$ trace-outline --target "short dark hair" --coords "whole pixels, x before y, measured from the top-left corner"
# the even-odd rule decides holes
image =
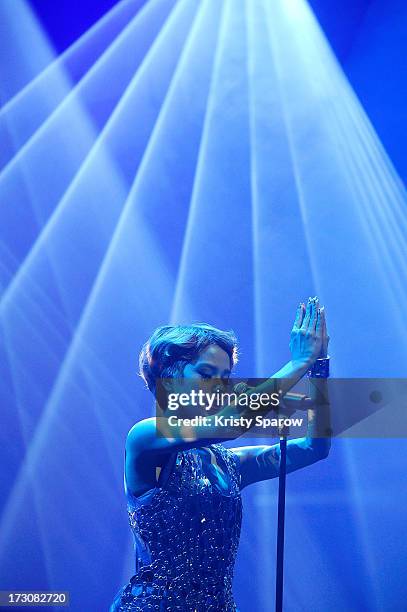
[[[223,349],[230,357],[231,370],[238,361],[238,353],[237,338],[232,330],[223,331],[205,323],[196,323],[189,325],[167,325],[158,327],[143,346],[139,356],[139,374],[144,380],[149,390],[154,393],[157,378],[170,378],[182,376],[184,368],[187,364],[196,361],[201,351],[211,345],[216,345]]]

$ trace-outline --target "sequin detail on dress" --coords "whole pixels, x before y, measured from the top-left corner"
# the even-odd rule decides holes
[[[138,498],[128,496],[128,512],[130,525],[135,539],[136,555],[136,573],[119,593],[109,612],[177,612],[236,612],[232,591],[233,570],[240,536],[242,513],[242,505],[240,493],[240,480],[239,459],[235,453],[220,444],[213,444],[208,447],[215,455],[217,463],[228,477],[230,487],[226,491],[212,483],[202,463],[202,449],[194,449],[178,452],[174,466],[166,483],[155,489],[148,503],[141,504],[137,503]]]

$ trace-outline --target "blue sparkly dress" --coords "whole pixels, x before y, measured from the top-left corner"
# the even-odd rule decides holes
[[[119,590],[110,608],[110,612],[238,612],[233,598],[232,585],[234,565],[240,536],[242,513],[239,461],[237,454],[220,444],[212,444],[207,447],[215,455],[217,467],[210,462],[208,449],[194,448],[172,454],[162,470],[156,487],[137,497],[126,490],[129,521],[133,534],[136,559],[136,571],[128,583]]]

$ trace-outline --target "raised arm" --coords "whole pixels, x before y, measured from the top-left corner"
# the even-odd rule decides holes
[[[310,465],[328,456],[331,444],[331,427],[327,380],[323,378],[314,378],[309,381],[309,395],[312,399],[314,404],[312,409],[308,409],[307,437],[287,440],[287,456],[286,471],[289,473]],[[241,471],[241,488],[258,481],[275,478],[279,475],[280,448],[278,443],[273,445],[264,445],[237,447],[232,449],[240,457]],[[320,312],[320,320],[322,343],[320,357],[327,357],[329,338],[327,331],[324,307]]]
[[[286,365],[271,377],[259,385],[248,389],[245,393],[249,396],[253,393],[273,393],[278,387],[283,394],[288,392],[302,377],[319,355],[322,347],[322,332],[321,319],[315,299],[309,299],[306,309],[302,303],[298,307],[295,320],[290,339],[290,347],[292,358]],[[230,433],[230,437],[216,437],[215,415],[207,417],[205,425],[201,427],[183,427],[178,430],[171,428],[171,434],[166,437],[157,436],[156,428],[159,420],[155,418],[146,419],[136,424],[129,432],[126,446],[127,452],[134,455],[155,456],[172,452],[237,438],[247,431],[234,428]],[[235,417],[253,415],[251,407],[231,404],[221,410],[216,416]]]
[[[166,417],[152,417],[138,422],[130,431],[127,438],[126,447],[127,452],[131,454],[158,455],[196,447],[205,447],[211,444],[235,439],[241,436],[247,429],[240,429],[236,427],[230,430],[230,435],[223,434],[219,437],[219,429],[215,423],[215,415],[206,416],[205,425],[189,427],[185,425],[177,429],[172,426],[169,431]],[[246,394],[272,392],[277,384],[285,393],[296,384],[309,368],[309,362],[289,362],[275,376],[258,386],[247,389]],[[244,417],[253,416],[251,409],[244,406],[230,404],[218,412],[216,416],[225,418],[234,417]],[[162,433],[166,428],[169,432],[167,437],[157,435],[157,427]],[[288,377],[281,380],[281,376]],[[162,424],[158,421],[163,418]],[[261,387],[261,391],[256,390]]]

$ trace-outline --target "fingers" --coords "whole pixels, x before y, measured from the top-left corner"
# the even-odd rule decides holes
[[[324,307],[318,309],[318,313],[316,327],[316,331],[317,335],[321,335],[324,338],[325,326]]]
[[[328,345],[330,338],[327,329],[325,313],[325,308],[323,307],[320,309],[321,313],[321,323],[322,327],[323,341],[326,346]]]
[[[301,329],[303,330],[307,330],[309,323],[310,318],[311,306],[310,301],[308,301],[305,312],[305,315],[302,322]]]
[[[328,356],[328,346],[330,338],[327,331],[325,313],[325,308],[321,307],[318,311],[318,320],[316,328],[316,334],[317,338],[321,338],[322,344],[320,354],[320,358],[324,358]]]
[[[317,297],[314,297],[311,302],[312,306],[311,307],[311,313],[308,331],[313,332],[315,332],[317,324],[319,311],[319,301]]]
[[[322,332],[324,337],[329,338],[327,329],[325,312],[325,308],[323,307],[320,308],[321,318],[321,326]]]
[[[301,329],[304,331],[313,332],[322,337],[327,336],[325,313],[324,307],[319,308],[319,300],[317,296],[313,298],[309,298],[306,308],[302,302],[298,307],[295,320],[293,330]]]
[[[303,331],[307,331],[310,326],[310,322],[313,314],[314,304],[314,298],[309,297],[307,305],[304,318],[302,323],[301,328]]]
[[[299,329],[301,326],[303,320],[304,312],[305,307],[303,303],[300,303],[297,308],[296,315],[293,327],[293,330]]]
[[[324,307],[321,307],[319,310],[320,316],[320,320],[319,327],[323,335],[326,335],[326,324]]]

